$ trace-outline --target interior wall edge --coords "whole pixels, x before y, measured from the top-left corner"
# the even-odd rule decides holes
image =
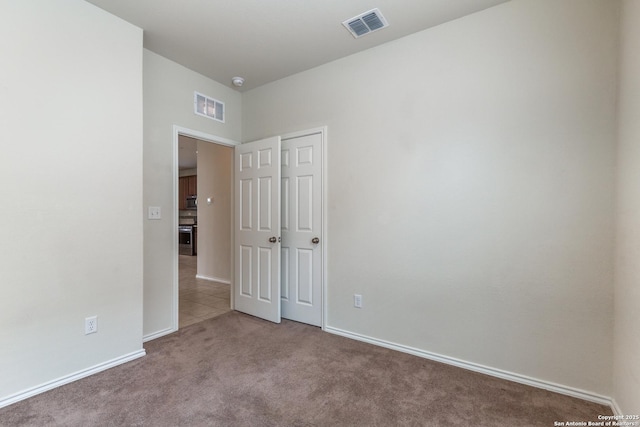
[[[614,415],[618,416],[623,415],[623,413],[614,397],[611,400],[611,408],[614,414]]]
[[[177,329],[173,328],[167,328],[154,332],[153,332],[143,336],[143,343],[146,342],[168,335],[172,333],[177,332]]]

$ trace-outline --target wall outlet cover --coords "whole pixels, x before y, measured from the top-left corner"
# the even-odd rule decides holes
[[[97,318],[97,316],[93,316],[85,318],[85,335],[96,333],[98,329]]]
[[[358,294],[354,294],[354,307],[358,308],[362,308],[362,295]]]

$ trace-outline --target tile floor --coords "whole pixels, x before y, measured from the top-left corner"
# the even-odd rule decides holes
[[[226,284],[196,278],[197,262],[197,256],[179,255],[179,328],[181,328],[211,318],[215,317],[230,311],[230,286]]]

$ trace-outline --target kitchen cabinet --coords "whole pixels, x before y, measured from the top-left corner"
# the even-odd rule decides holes
[[[186,209],[186,199],[188,196],[197,195],[197,175],[190,176],[179,177],[179,209],[182,210]]]
[[[187,186],[188,192],[187,196],[190,196],[197,195],[197,176],[193,176],[184,177],[187,178]]]

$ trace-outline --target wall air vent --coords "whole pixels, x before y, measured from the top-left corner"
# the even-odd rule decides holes
[[[199,115],[215,120],[219,121],[224,123],[225,120],[224,115],[224,103],[194,91],[194,110],[195,114]]]
[[[380,9],[375,8],[343,22],[343,24],[355,38],[357,38],[388,26],[388,24],[386,20],[379,10]]]

